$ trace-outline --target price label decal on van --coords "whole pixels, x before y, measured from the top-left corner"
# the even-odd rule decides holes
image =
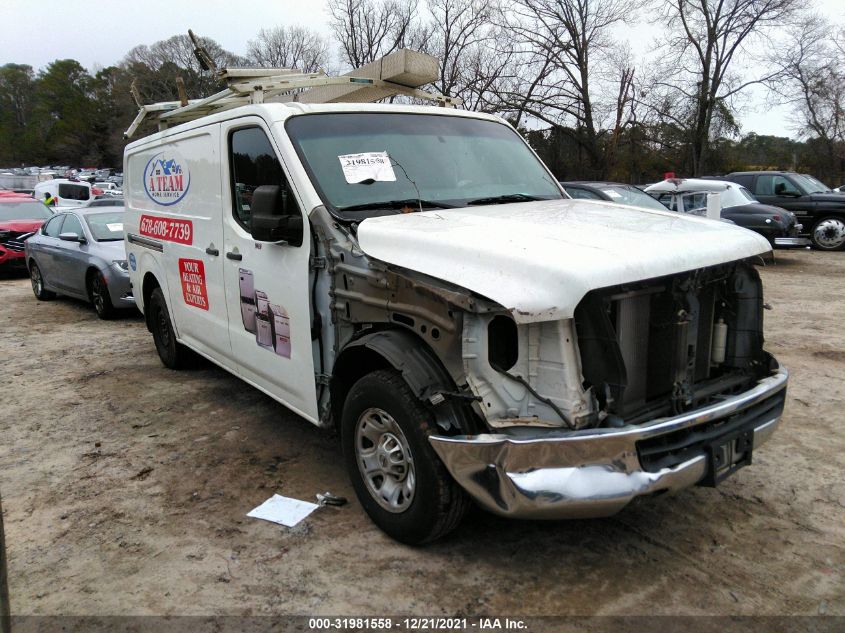
[[[209,309],[206,285],[206,280],[203,261],[192,259],[185,259],[179,258],[179,265],[180,277],[185,304],[205,310]]]
[[[147,215],[142,215],[140,219],[139,231],[141,235],[158,239],[182,244],[191,245],[193,234],[191,221],[178,219],[156,217]]]

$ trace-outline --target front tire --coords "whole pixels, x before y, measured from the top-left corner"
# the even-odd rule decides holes
[[[417,545],[435,540],[447,534],[459,524],[470,504],[466,494],[451,477],[430,445],[428,438],[434,433],[431,414],[413,394],[399,373],[394,370],[379,370],[364,376],[351,388],[344,406],[341,424],[341,437],[347,469],[358,499],[373,522],[394,539],[408,544]]]
[[[45,290],[43,276],[36,262],[32,261],[30,265],[30,278],[33,291],[36,298],[41,301],[46,301],[54,299],[56,295],[54,292]]]
[[[837,216],[830,216],[821,219],[813,227],[811,236],[815,248],[828,251],[842,250],[845,245],[845,219]]]
[[[163,364],[167,367],[173,369],[180,369],[190,366],[192,358],[190,350],[177,342],[176,338],[163,293],[160,288],[155,288],[152,292],[148,306],[151,329],[157,351]]]
[[[116,311],[112,304],[107,284],[101,271],[94,271],[91,275],[89,281],[89,296],[94,307],[97,315],[100,319],[107,320],[114,318]]]

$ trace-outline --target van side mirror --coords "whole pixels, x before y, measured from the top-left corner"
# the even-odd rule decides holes
[[[263,242],[285,242],[290,245],[298,247],[302,245],[303,239],[303,219],[298,206],[290,193],[279,185],[261,185],[254,190],[251,205],[251,234],[255,240]]]

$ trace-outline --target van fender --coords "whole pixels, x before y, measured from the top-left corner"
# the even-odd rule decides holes
[[[137,261],[139,288],[133,288],[133,293],[138,293],[136,296],[136,304],[144,314],[146,321],[147,314],[144,293],[144,282],[148,275],[152,275],[161,289],[166,299],[170,301],[170,295],[167,281],[167,277],[160,263],[152,253],[143,247],[135,250]],[[177,324],[173,323],[174,330]]]
[[[403,378],[417,398],[435,412],[437,424],[445,431],[470,432],[471,425],[464,405],[473,398],[459,393],[454,381],[431,349],[417,336],[407,331],[396,329],[385,329],[366,334],[352,341],[344,347],[334,366],[331,384],[331,392],[335,421],[339,422],[346,395],[354,382],[365,374],[382,368],[391,367],[401,373]]]

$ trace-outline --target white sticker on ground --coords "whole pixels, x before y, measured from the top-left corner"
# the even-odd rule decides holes
[[[389,156],[386,152],[370,152],[338,156],[347,183],[354,184],[369,181],[384,181],[391,182],[396,180]]]
[[[246,515],[249,517],[262,519],[289,527],[293,527],[319,507],[317,504],[290,498],[276,494],[251,511]]]

